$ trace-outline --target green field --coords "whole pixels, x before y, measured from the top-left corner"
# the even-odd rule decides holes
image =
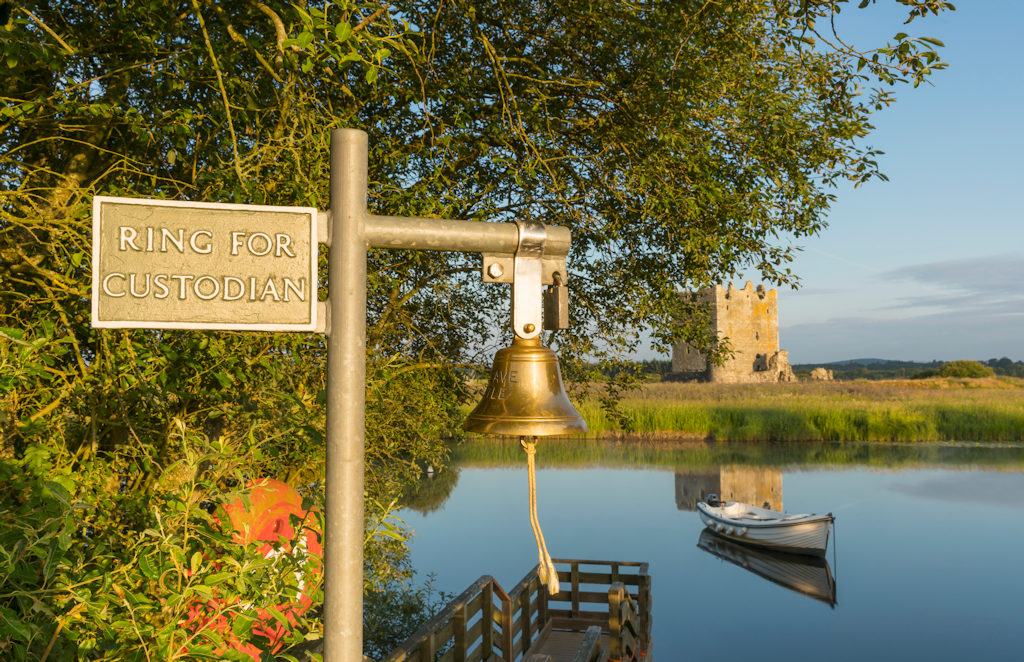
[[[620,405],[626,423],[620,426],[592,397],[583,401],[579,408],[590,428],[589,436],[597,438],[684,438],[731,441],[889,441],[912,442],[939,441],[1024,441],[1024,380],[1002,377],[978,379],[939,379],[744,385],[681,383],[653,383],[626,397]]]

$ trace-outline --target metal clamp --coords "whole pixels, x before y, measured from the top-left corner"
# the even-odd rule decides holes
[[[512,319],[515,335],[525,339],[537,337],[543,327],[550,330],[568,328],[568,289],[565,284],[566,264],[566,255],[558,249],[559,243],[558,234],[553,240],[549,235],[546,225],[532,221],[516,221],[518,239],[516,253],[482,253],[482,278],[485,283],[509,283],[513,285]],[[554,254],[547,254],[549,240],[555,242]],[[552,286],[547,293],[542,292],[544,284]]]
[[[543,276],[542,261],[547,235],[545,226],[541,223],[529,221],[516,221],[519,232],[519,243],[514,259],[512,319],[513,329],[516,335],[525,339],[533,339],[541,333],[543,312],[541,292]]]

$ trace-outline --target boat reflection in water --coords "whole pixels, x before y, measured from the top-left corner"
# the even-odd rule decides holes
[[[701,533],[697,545],[700,549],[786,588],[825,603],[834,608],[837,603],[835,582],[828,563],[824,558],[755,548],[729,540],[706,528]]]

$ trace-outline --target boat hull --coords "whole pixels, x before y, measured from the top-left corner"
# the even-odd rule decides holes
[[[834,517],[830,515],[806,516],[795,519],[780,519],[760,521],[754,521],[726,517],[720,514],[721,509],[698,502],[698,511],[703,523],[716,534],[741,543],[778,551],[815,556],[825,556],[829,536]]]

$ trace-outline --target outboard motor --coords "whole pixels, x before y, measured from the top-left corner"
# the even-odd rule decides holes
[[[716,507],[720,507],[720,500],[718,495],[714,493],[711,493],[707,495],[706,501],[709,506]]]

